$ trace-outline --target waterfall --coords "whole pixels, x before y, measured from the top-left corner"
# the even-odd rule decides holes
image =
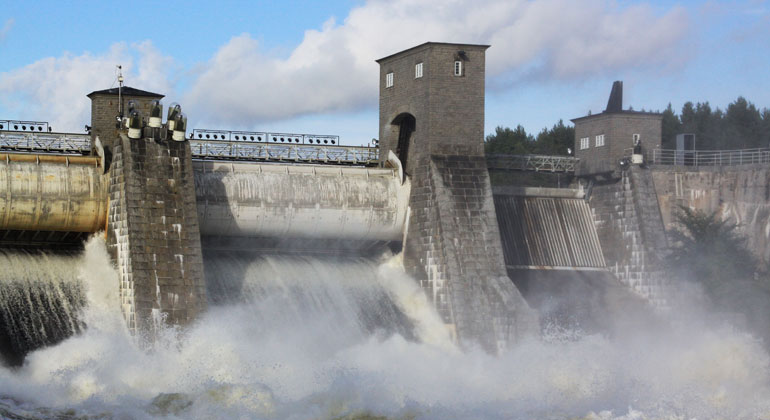
[[[11,364],[18,365],[29,351],[45,346],[55,344],[79,331],[83,327],[76,314],[84,304],[85,300],[77,277],[78,269],[78,257],[72,253],[49,253],[37,251],[13,250],[0,250],[0,330],[0,351],[4,359]]]
[[[416,340],[413,323],[398,306],[394,296],[377,277],[378,262],[372,259],[353,257],[330,257],[286,255],[261,255],[245,252],[208,251],[204,253],[205,273],[210,304],[215,306],[240,305],[247,307],[251,312],[248,316],[266,332],[280,333],[289,330],[305,329],[310,326],[328,341],[333,341],[339,345],[365,339],[376,333],[387,335],[398,334],[410,340]]]

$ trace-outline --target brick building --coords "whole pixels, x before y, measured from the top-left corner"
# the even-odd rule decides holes
[[[601,113],[578,118],[571,120],[575,125],[575,142],[574,146],[575,156],[581,160],[576,170],[576,176],[602,176],[608,178],[617,178],[619,174],[619,163],[622,158],[629,156],[632,149],[638,140],[641,144],[643,151],[661,147],[662,135],[662,114],[658,113],[623,110],[622,105],[623,86],[621,81],[616,81],[613,85],[606,109]]]
[[[92,140],[99,136],[103,143],[112,142],[118,138],[117,123],[117,117],[122,112],[123,116],[128,116],[128,102],[134,100],[135,106],[146,119],[149,114],[151,101],[163,99],[164,95],[124,86],[119,94],[118,88],[112,88],[92,92],[87,95],[91,100],[92,109],[91,112],[91,130]],[[118,106],[121,101],[122,105]]]
[[[387,158],[389,150],[393,150],[405,166],[407,173],[412,173],[416,160],[410,158],[415,154],[425,155],[433,153],[483,156],[484,116],[485,52],[489,45],[455,44],[428,42],[377,60],[380,65],[380,155],[383,160]]]

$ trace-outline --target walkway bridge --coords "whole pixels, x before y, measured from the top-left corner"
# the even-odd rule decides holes
[[[278,162],[304,164],[342,165],[365,166],[370,167],[379,165],[379,148],[367,146],[339,146],[339,136],[285,133],[253,132],[217,130],[196,130],[191,133],[189,139],[192,155],[195,160],[211,160],[253,162]],[[11,131],[0,131],[0,151],[43,154],[48,153],[75,155],[88,155],[91,150],[91,136],[87,134],[63,133],[50,133]],[[533,155],[512,155],[496,154],[487,156],[488,170],[574,173],[578,159],[570,156]]]

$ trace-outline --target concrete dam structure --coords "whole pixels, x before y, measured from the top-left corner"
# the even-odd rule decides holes
[[[104,230],[110,254],[119,274],[121,307],[130,331],[151,341],[161,324],[184,325],[194,321],[207,305],[202,251],[205,247],[268,250],[284,239],[322,253],[336,247],[354,252],[388,244],[404,252],[404,267],[419,283],[457,341],[499,351],[536,326],[536,318],[507,274],[483,148],[484,57],[487,46],[459,44],[427,43],[381,60],[381,141],[378,149],[337,146],[333,137],[240,132],[187,135],[187,120],[179,106],[170,105],[165,123],[159,94],[126,87],[92,92],[91,137],[56,133],[2,132],[7,153],[0,165],[4,187],[0,239],[3,246],[26,248],[36,244],[48,250],[79,243],[86,234]],[[421,59],[419,77],[409,80],[405,75],[415,71],[414,60]],[[446,125],[465,117],[465,124]],[[422,90],[419,99],[408,92]]]
[[[657,165],[643,153],[660,150],[660,116],[622,110],[622,86],[614,89],[606,112],[576,119],[576,156],[484,156],[484,110],[485,56],[487,45],[428,43],[380,59],[380,122],[378,147],[341,147],[334,136],[187,129],[187,120],[178,106],[169,106],[167,119],[162,121],[161,95],[128,87],[92,92],[91,135],[0,130],[0,248],[76,249],[89,234],[104,231],[112,261],[118,270],[121,308],[128,327],[136,335],[151,340],[163,325],[186,325],[196,321],[210,301],[205,253],[272,252],[362,254],[380,251],[386,246],[402,252],[404,270],[418,284],[455,341],[497,352],[539,328],[539,320],[563,311],[554,307],[554,293],[562,294],[572,314],[583,312],[593,319],[607,318],[598,308],[611,302],[638,303],[623,294],[629,290],[653,305],[666,306],[666,281],[662,268],[676,204],[717,211],[750,227],[752,249],[768,263],[768,162],[720,169]],[[575,174],[571,188],[492,187],[488,170],[548,171]],[[211,266],[243,273],[250,265],[231,255]],[[41,341],[16,347],[18,354],[49,342]],[[389,304],[371,303],[398,320]],[[629,152],[642,141],[644,150]],[[75,292],[66,301],[79,302]],[[0,324],[9,323],[0,312]],[[67,330],[79,330],[75,321]]]

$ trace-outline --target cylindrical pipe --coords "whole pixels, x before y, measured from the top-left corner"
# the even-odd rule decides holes
[[[0,230],[30,230],[51,231],[94,232],[103,228],[106,218],[108,185],[108,179],[97,170],[98,158],[91,157],[0,154]]]
[[[194,162],[199,223],[201,235],[269,237],[300,237],[398,241],[402,239],[408,204],[409,184],[403,185],[391,169],[314,166],[200,162]]]
[[[202,235],[257,237],[299,237],[397,241],[402,239],[409,197],[409,183],[403,184],[392,169],[240,163],[194,162],[195,180],[200,231]],[[98,169],[98,157],[8,154],[0,154],[0,229],[55,231],[94,232],[106,227],[109,178]]]

